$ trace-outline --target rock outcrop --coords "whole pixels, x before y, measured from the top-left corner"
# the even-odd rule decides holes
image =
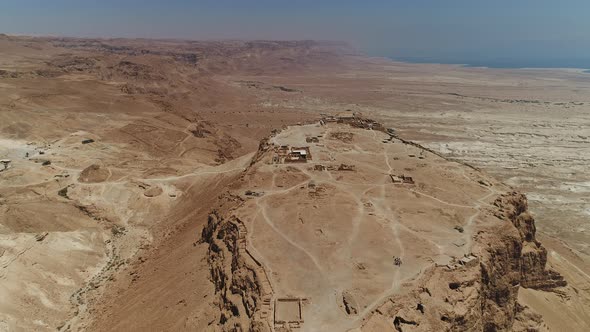
[[[209,247],[207,259],[210,267],[211,279],[215,286],[215,290],[218,295],[218,305],[220,314],[218,324],[223,331],[268,331],[268,326],[261,322],[253,319],[254,315],[263,305],[263,292],[260,277],[255,266],[249,263],[245,248],[245,229],[240,220],[235,217],[223,218],[218,211],[213,211],[208,218],[208,222],[202,232],[202,241],[208,243]]]
[[[528,211],[528,206],[526,196],[515,191],[499,196],[494,203],[495,207],[494,215],[498,218],[498,224],[483,226],[476,237],[473,252],[479,259],[479,265],[469,267],[465,266],[452,269],[442,266],[434,267],[424,273],[422,280],[414,290],[404,296],[395,296],[378,308],[372,317],[367,320],[362,330],[372,331],[386,321],[392,330],[403,331],[407,329],[413,331],[540,331],[542,324],[542,317],[517,302],[519,288],[524,287],[548,291],[566,285],[566,281],[557,272],[546,269],[547,251],[535,237],[535,227],[534,220]],[[411,322],[410,326],[404,322]]]
[[[515,192],[501,195],[494,204],[499,207],[501,215],[506,219],[510,220],[519,232],[521,244],[519,259],[520,269],[520,283],[521,287],[544,290],[551,290],[557,287],[565,287],[567,283],[561,275],[555,271],[546,269],[547,257],[547,251],[535,237],[536,232],[535,221],[528,211],[528,202],[525,195]]]

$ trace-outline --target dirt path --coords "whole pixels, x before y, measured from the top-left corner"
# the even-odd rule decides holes
[[[259,200],[256,203],[259,208],[260,208],[263,219],[271,228],[275,233],[279,235],[287,242],[296,249],[304,253],[313,263],[319,272],[323,274],[324,270],[316,257],[306,249],[300,245],[290,238],[279,229],[275,225],[272,221],[268,216],[266,212],[266,206],[261,204]]]

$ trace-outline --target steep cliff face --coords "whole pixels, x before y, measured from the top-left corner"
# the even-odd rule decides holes
[[[540,242],[536,240],[534,220],[529,214],[526,197],[521,193],[511,192],[498,197],[494,203],[495,207],[490,212],[498,218],[496,223],[489,225],[483,225],[476,236],[473,252],[479,259],[479,264],[458,267],[452,269],[442,266],[435,267],[424,273],[422,280],[411,293],[401,296],[395,296],[376,310],[376,312],[363,327],[363,331],[376,331],[385,326],[389,326],[391,331],[483,331],[487,332],[500,331],[540,331],[542,327],[542,317],[517,302],[519,288],[523,287],[547,290],[566,285],[565,279],[555,271],[546,270],[547,252]]]
[[[481,283],[481,315],[483,323],[483,331],[530,330],[536,330],[540,323],[540,317],[518,303],[517,299],[519,287],[549,290],[566,285],[566,281],[557,272],[546,269],[547,257],[547,251],[535,237],[536,230],[534,220],[528,211],[528,203],[525,195],[515,192],[511,192],[499,196],[493,204],[497,207],[496,216],[501,219],[511,223],[503,225],[493,236],[497,239],[490,239],[488,247],[481,251],[480,273]]]
[[[481,254],[483,256],[480,265],[481,295],[482,299],[481,308],[481,314],[483,321],[483,330],[487,331],[508,330],[513,324],[516,314],[516,310],[518,290],[521,278],[520,265],[520,254],[523,247],[517,232],[511,227],[503,227],[501,236],[498,241],[485,252]]]
[[[496,200],[494,204],[499,207],[499,211],[504,218],[511,221],[519,233],[521,245],[520,254],[518,259],[520,266],[520,285],[527,288],[549,290],[559,287],[565,286],[567,283],[560,274],[555,271],[546,269],[547,257],[547,251],[535,237],[536,232],[535,221],[528,211],[528,202],[525,195],[516,192],[512,192],[501,196]]]
[[[240,220],[234,217],[224,218],[218,211],[214,211],[209,215],[207,225],[203,228],[201,240],[209,245],[207,260],[210,268],[211,280],[214,284],[218,299],[217,303],[220,313],[218,325],[222,331],[266,331],[266,326],[253,320],[254,315],[260,308],[262,304],[262,292],[260,280],[255,267],[250,264],[245,256],[245,230]]]
[[[540,317],[530,312],[525,308],[518,304],[517,299],[519,287],[523,287],[548,290],[561,286],[566,286],[566,281],[556,271],[546,270],[547,256],[547,251],[535,237],[536,230],[534,220],[528,211],[528,203],[525,195],[515,192],[511,192],[502,195],[495,200],[494,204],[497,208],[495,214],[500,220],[510,221],[492,234],[487,248],[483,249],[480,254],[482,258],[480,263],[483,331],[490,331],[514,330],[516,321],[519,328],[527,330],[535,330],[535,326],[539,325]]]

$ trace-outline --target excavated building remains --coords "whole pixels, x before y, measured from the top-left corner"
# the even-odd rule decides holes
[[[266,195],[232,203],[230,207],[212,212],[200,238],[208,245],[208,262],[218,298],[219,316],[216,324],[221,330],[280,331],[298,330],[305,331],[358,329],[370,331],[537,331],[543,324],[540,316],[517,302],[520,287],[552,291],[567,284],[558,272],[546,269],[547,252],[535,236],[534,220],[529,213],[526,197],[471,168],[436,156],[414,144],[391,145],[382,142],[385,131],[373,130],[383,126],[357,127],[351,142],[339,140],[333,145],[309,148],[316,157],[311,166],[282,166],[272,161],[278,151],[296,143],[303,134],[320,136],[326,128],[339,131],[347,124],[322,121],[320,125],[305,125],[286,128],[263,140],[248,169],[243,173],[235,190],[241,192],[241,185],[263,190]],[[415,170],[417,179],[428,178],[435,188],[445,182],[429,172],[442,173],[453,181],[464,181],[463,186],[469,193],[453,202],[421,180],[390,175],[380,178],[370,169],[379,167],[375,160],[368,158],[376,151],[359,150],[355,153],[359,162],[354,174],[334,179],[329,173],[341,169],[322,166],[328,156],[344,164],[353,143],[356,149],[379,149],[383,143],[385,163],[389,174],[408,165],[406,150],[433,160],[433,164]],[[465,232],[457,232],[450,225],[439,231],[438,225],[426,220],[434,218],[434,213],[418,222],[431,231],[422,233],[416,227],[416,217],[407,212],[416,208],[437,211],[434,206],[461,214],[465,218],[460,227]],[[362,208],[358,212],[353,201],[345,204],[346,215],[359,215],[350,221],[324,204],[337,206],[347,200],[343,192],[356,196]],[[367,257],[395,252],[400,264],[392,264],[392,257],[371,261]],[[320,188],[327,194],[299,196],[298,191],[305,188],[306,193]],[[416,186],[395,186],[391,183],[408,179]],[[379,220],[385,211],[397,220]],[[382,229],[374,233],[368,230],[377,225]],[[335,297],[330,289],[343,289]],[[387,279],[391,286],[378,286]],[[286,185],[276,185],[280,176]],[[391,265],[382,267],[374,265],[386,262]],[[444,215],[439,215],[438,220],[445,224]],[[362,241],[370,241],[373,247],[364,245]],[[452,261],[447,264],[432,263],[438,261]],[[350,241],[340,235],[351,234]],[[356,187],[363,189],[358,197]],[[299,207],[291,210],[294,201]],[[393,201],[395,206],[383,205]]]

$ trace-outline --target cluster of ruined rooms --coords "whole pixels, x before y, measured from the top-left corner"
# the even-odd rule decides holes
[[[378,122],[371,119],[363,118],[361,113],[357,112],[353,112],[350,110],[345,111],[335,116],[321,113],[322,119],[320,120],[320,124],[323,125],[327,123],[342,123],[347,124],[353,127],[373,130],[377,130],[384,131],[383,125]]]
[[[280,163],[304,163],[312,159],[309,147],[290,147],[286,145],[283,145],[274,149],[276,153],[273,159],[273,163],[277,164]]]

